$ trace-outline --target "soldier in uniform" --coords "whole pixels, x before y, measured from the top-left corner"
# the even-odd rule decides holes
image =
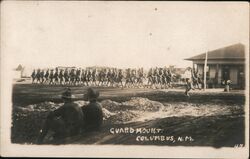
[[[167,83],[168,73],[166,68],[164,68],[163,71],[162,79],[162,83],[165,89],[166,87],[167,89]]]
[[[198,82],[201,86],[200,89],[200,91],[203,87],[204,89],[204,84],[202,80],[203,79],[202,75],[197,73],[198,75],[197,74]]]
[[[112,82],[112,78],[111,75],[112,77],[111,69],[108,69],[107,76],[107,87],[110,83],[110,86]]]
[[[64,76],[63,74],[64,78],[64,84],[69,84],[69,73],[67,67],[64,72]]]
[[[191,79],[190,78],[186,78],[186,86],[185,95],[189,97],[190,96],[188,92],[192,89],[193,90],[194,90]]]
[[[59,141],[59,143],[61,143],[65,137],[73,136],[78,134],[81,130],[83,123],[83,117],[84,119],[83,113],[81,109],[77,104],[73,103],[72,98],[71,91],[68,87],[65,92],[62,93],[62,98],[64,102],[64,105],[57,109],[49,113],[49,114],[42,129],[38,139],[38,144],[42,143],[44,138],[47,134],[49,130],[53,131],[55,133],[54,136],[55,141]]]
[[[106,74],[105,76],[105,70],[103,69],[101,69],[98,74],[98,78],[99,82],[98,81],[98,86],[100,86],[100,83],[102,87],[104,84]]]
[[[31,75],[32,79],[32,83],[36,82],[35,81],[36,75],[35,69],[34,69]]]
[[[40,69],[38,69],[36,75],[37,82],[40,83],[41,82],[40,79]]]
[[[92,79],[91,76],[91,70],[90,69],[86,69],[86,75],[87,79],[86,77],[87,81],[87,86],[89,82],[90,86],[92,84],[90,84]]]
[[[53,71],[55,70],[51,69],[49,76],[50,82],[49,80],[49,84],[53,84],[54,72]]]
[[[168,73],[167,78],[167,83],[168,87],[171,87],[172,89],[172,83],[171,85],[172,79],[172,74],[170,70],[167,70],[167,75]]]
[[[196,86],[199,90],[200,89],[198,77],[197,71],[196,73],[192,68],[191,72],[194,89]]]
[[[137,81],[135,80],[137,80],[136,75],[136,69],[132,69],[131,72],[131,80],[130,80],[133,86],[135,86]]]
[[[59,83],[59,79],[58,76],[59,76],[58,72],[58,68],[56,68],[54,75],[54,83],[55,85]]]
[[[40,73],[41,83],[42,85],[44,81],[44,70],[43,69]]]
[[[94,85],[95,87],[96,85],[96,69],[94,68],[91,74],[92,78],[92,82]]]
[[[76,84],[79,84],[80,82],[80,77],[81,71],[82,70],[78,69],[76,71],[76,79],[75,80]]]
[[[192,71],[189,67],[187,71],[189,71],[187,73],[186,82],[186,86],[185,95],[189,97],[189,93],[188,93],[192,88],[194,91],[192,79],[192,75],[191,71]]]
[[[85,81],[86,83],[85,71],[83,68],[81,71],[81,82],[84,86]]]
[[[112,69],[110,77],[110,83],[113,88],[116,80],[115,79],[116,76],[115,69]]]
[[[159,69],[158,78],[157,76],[160,86],[160,88],[163,88],[163,79],[162,81],[163,75],[163,68],[161,68]]]
[[[137,71],[137,81],[138,87],[142,87],[143,85],[144,74],[143,73],[143,68],[139,68]]]
[[[101,104],[97,102],[97,98],[99,97],[99,92],[91,88],[88,88],[87,92],[84,96],[85,99],[89,101],[89,104],[85,106],[82,107],[82,111],[84,115],[84,126],[83,130],[88,131],[93,131],[98,130],[101,128],[103,121],[103,113]]]
[[[123,83],[122,82],[123,78],[122,69],[119,69],[119,71],[117,77],[117,81],[118,87],[120,83],[122,88],[123,88]]]
[[[153,73],[152,77],[153,81],[152,79],[153,86],[155,86],[155,88],[158,82],[157,79],[157,75],[158,71],[157,73],[158,68],[156,67],[157,68],[153,69]]]
[[[75,70],[73,69],[72,68],[69,75],[70,79],[70,83],[68,84],[74,85],[75,79]]]
[[[103,76],[104,85],[108,86],[108,69],[104,69]]]
[[[88,72],[89,72],[86,68],[84,76],[85,78],[85,82],[88,87],[89,83]]]
[[[151,87],[152,85],[152,81],[153,83],[152,78],[152,68],[150,68],[147,74],[147,78],[148,82],[147,83],[147,87]]]
[[[132,82],[131,79],[131,74],[130,69],[129,67],[126,71],[126,77],[125,77],[126,79],[125,84],[125,88],[128,84],[128,88],[129,86]]]
[[[49,80],[49,68],[46,72],[44,78],[45,76],[45,82],[43,83],[47,83]]]
[[[61,69],[59,73],[59,79],[60,85],[63,85],[63,78],[64,74],[63,73],[63,69]]]

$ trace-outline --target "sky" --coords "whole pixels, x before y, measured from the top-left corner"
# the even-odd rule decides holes
[[[29,67],[40,67],[73,66],[81,67],[92,66],[109,66],[125,68],[126,67],[156,67],[174,65],[177,67],[185,67],[192,66],[192,63],[184,59],[215,49],[238,43],[249,44],[249,7],[247,2],[243,3],[223,2],[153,2],[109,2],[71,1],[67,2],[63,1],[12,1],[8,2],[4,1],[1,6],[1,57],[8,66],[15,67],[19,64]]]

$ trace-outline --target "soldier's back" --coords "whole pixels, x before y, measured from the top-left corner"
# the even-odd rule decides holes
[[[102,124],[103,120],[103,116],[102,107],[99,103],[95,102],[90,102],[87,106],[83,107],[82,106],[82,110],[84,114],[84,120],[86,124],[86,127],[90,129],[94,129],[99,128]]]
[[[77,125],[81,124],[81,123],[83,120],[83,114],[80,107],[77,104],[73,103],[65,103],[62,107],[62,117],[65,122],[65,123],[71,125],[69,124]]]

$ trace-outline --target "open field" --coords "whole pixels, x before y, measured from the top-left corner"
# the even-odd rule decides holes
[[[65,143],[76,144],[113,144],[136,145],[165,145],[174,146],[178,145],[189,146],[196,146],[231,147],[237,144],[244,144],[244,126],[245,116],[244,109],[245,97],[243,91],[238,91],[226,93],[221,90],[209,90],[205,92],[196,90],[190,93],[190,98],[186,97],[183,89],[176,89],[162,90],[154,89],[128,88],[124,89],[118,88],[103,88],[97,88],[100,92],[99,102],[101,102],[104,110],[105,118],[103,127],[99,132],[86,133],[67,139]],[[48,112],[55,109],[61,105],[60,95],[65,87],[57,86],[51,86],[24,84],[15,84],[13,87],[13,115],[12,142],[34,144],[36,138]],[[75,96],[75,102],[81,106],[87,103],[82,98],[83,93],[85,93],[87,87],[71,87],[72,92]],[[147,130],[151,128],[162,130],[158,133],[152,132],[146,133],[140,132],[141,128]],[[116,133],[112,132],[116,129]],[[49,141],[47,143],[54,143]]]

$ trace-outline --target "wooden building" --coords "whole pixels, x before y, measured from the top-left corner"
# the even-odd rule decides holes
[[[231,80],[232,82],[231,87],[235,88],[244,89],[245,87],[245,58],[246,60],[245,53],[245,47],[243,44],[239,43],[237,44],[236,44],[210,51],[207,54],[207,66],[206,70],[207,80],[207,86],[211,88],[216,87],[222,87],[222,81],[227,80]],[[205,61],[206,53],[204,53],[187,59],[185,60],[189,60],[193,62],[193,67],[198,73],[204,77],[204,65]]]

